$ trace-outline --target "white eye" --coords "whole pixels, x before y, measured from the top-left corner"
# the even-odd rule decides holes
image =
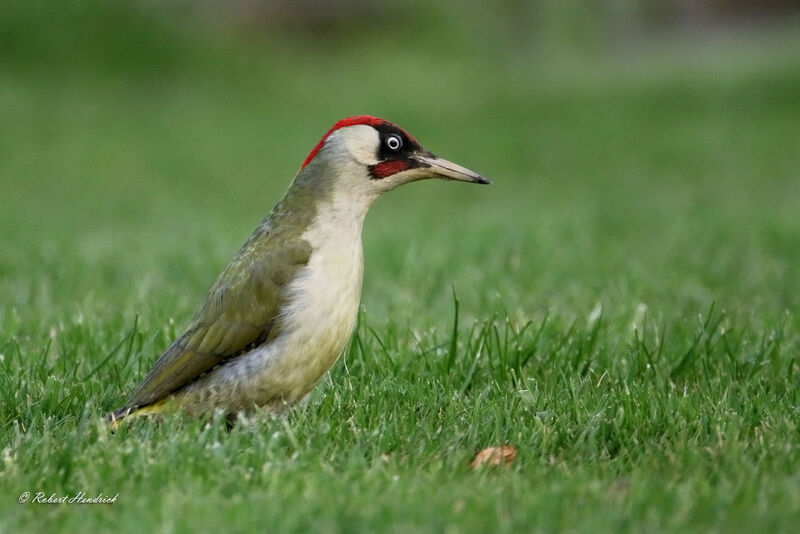
[[[387,137],[385,143],[388,148],[392,151],[397,151],[401,148],[403,143],[401,138],[397,135],[393,134]]]

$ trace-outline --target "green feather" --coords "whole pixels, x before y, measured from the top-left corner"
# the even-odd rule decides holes
[[[186,331],[168,347],[145,378],[126,407],[117,412],[153,404],[190,383],[219,364],[269,342],[281,332],[280,312],[286,302],[285,287],[302,267],[308,264],[312,247],[301,237],[316,215],[316,204],[328,193],[323,180],[312,180],[314,174],[324,170],[310,166],[298,175],[290,188],[269,216],[265,218],[217,279]]]

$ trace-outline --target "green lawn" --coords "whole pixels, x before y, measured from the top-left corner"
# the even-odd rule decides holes
[[[800,514],[800,33],[721,35],[705,40],[629,48],[572,61],[479,47],[459,25],[449,29],[439,44],[434,26],[420,26],[406,44],[372,32],[369,48],[354,39],[207,37],[143,17],[70,40],[76,20],[43,19],[43,34],[19,26],[31,16],[18,7],[1,27],[0,60],[0,532],[183,532],[232,530],[351,532],[512,532],[553,531],[790,532]],[[186,324],[218,272],[280,196],[309,150],[335,119],[360,112],[382,116],[401,124],[430,149],[494,179],[491,187],[425,182],[404,187],[378,202],[366,221],[363,310],[350,348],[306,404],[283,419],[255,418],[226,430],[223,420],[204,422],[179,418],[138,422],[111,434],[100,417],[123,402],[168,343]],[[16,503],[22,492],[119,494],[115,505]],[[468,465],[480,448],[509,443],[519,451],[510,468],[472,471]]]

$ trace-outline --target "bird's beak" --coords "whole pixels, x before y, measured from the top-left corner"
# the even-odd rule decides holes
[[[424,155],[415,155],[415,159],[435,177],[447,180],[453,180],[479,184],[491,184],[491,181],[472,171],[464,167],[449,161],[430,154]]]

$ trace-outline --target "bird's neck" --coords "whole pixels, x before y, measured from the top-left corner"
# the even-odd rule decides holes
[[[369,177],[354,177],[350,180],[341,180],[341,172],[357,173],[362,169],[332,169],[326,166],[313,167],[309,166],[299,173],[277,207],[273,216],[282,219],[286,223],[297,224],[303,227],[320,224],[332,229],[339,228],[342,234],[355,232],[359,237],[367,211],[378,196],[369,190],[360,188],[356,185],[362,178],[365,182]]]

